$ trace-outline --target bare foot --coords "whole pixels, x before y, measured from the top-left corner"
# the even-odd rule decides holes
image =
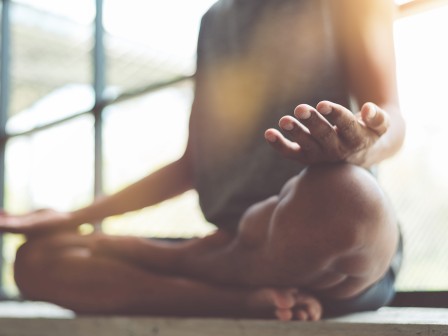
[[[291,310],[292,319],[304,321],[316,321],[321,319],[322,315],[322,310],[323,312],[322,306],[318,300],[313,296],[309,294],[297,290],[295,296],[295,302],[293,307]]]
[[[301,292],[294,288],[279,289],[269,288],[264,288],[253,292],[248,298],[246,303],[249,310],[252,313],[269,311],[272,317],[275,317],[282,321],[298,320],[307,321],[316,321],[320,319],[322,314],[322,307],[318,300],[312,296],[303,292]]]
[[[273,317],[277,316],[278,319],[283,320],[290,320],[292,317],[292,312],[291,310],[295,302],[295,289],[282,289],[265,288],[252,291],[247,297],[246,304],[249,313],[257,317]],[[283,313],[279,316],[275,312],[280,309]],[[289,313],[291,316],[288,315],[288,311]]]

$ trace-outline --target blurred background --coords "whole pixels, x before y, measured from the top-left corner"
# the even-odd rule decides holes
[[[181,155],[185,147],[193,86],[190,78],[195,70],[195,51],[200,17],[216,0],[127,0],[79,0],[75,1],[41,0],[2,0],[0,9],[2,16],[1,46],[0,131],[4,153],[4,192],[1,196],[6,212],[18,213],[45,207],[68,210],[86,205],[97,195],[116,191]],[[398,290],[448,290],[448,205],[448,131],[448,105],[444,100],[448,93],[448,2],[439,0],[397,1],[399,8],[395,25],[398,83],[402,108],[408,127],[406,142],[400,153],[380,166],[379,179],[397,209],[405,237],[405,263],[398,280]],[[167,237],[203,236],[215,229],[202,218],[195,192],[189,192],[177,198],[147,209],[108,219],[101,225],[106,233]],[[23,240],[22,236],[4,234],[1,242],[0,286],[8,297],[18,295],[10,272],[16,250]]]

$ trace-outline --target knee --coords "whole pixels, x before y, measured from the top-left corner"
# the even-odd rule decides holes
[[[375,235],[396,225],[395,215],[386,197],[375,179],[369,172],[362,168],[347,164],[328,164],[313,166],[308,168],[290,182],[282,211],[283,215],[273,221],[271,232],[284,242],[291,240],[291,244],[296,244],[299,238],[301,247],[311,245],[315,247],[317,255],[328,253],[337,253],[362,247],[366,239],[370,239]]]
[[[42,276],[45,274],[45,253],[40,243],[36,241],[27,241],[17,250],[14,266],[14,279],[17,286],[23,296],[28,299],[39,299],[38,294]]]
[[[328,165],[317,166],[308,168],[304,173],[302,186],[300,191],[304,197],[306,193],[313,204],[310,208],[313,212],[313,218],[318,219],[324,224],[340,227],[342,230],[345,225],[361,229],[366,229],[370,226],[377,225],[394,218],[394,212],[386,196],[376,180],[370,172],[363,168],[348,164],[332,164]]]
[[[369,232],[375,231],[384,225],[396,224],[395,213],[389,201],[374,176],[364,168],[347,164],[335,164],[310,168],[305,179],[309,183],[309,187],[316,191],[312,199],[318,206],[314,208],[314,218],[329,226],[336,228],[335,233],[347,234],[347,238],[351,239],[351,243],[359,243],[361,238]]]

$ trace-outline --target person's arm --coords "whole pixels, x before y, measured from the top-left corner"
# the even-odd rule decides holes
[[[188,160],[188,156],[184,155],[182,158],[172,163],[149,175],[120,191],[112,195],[99,198],[90,205],[84,208],[75,211],[70,214],[73,222],[80,223],[88,223],[108,217],[139,209],[156,204],[185,192],[193,187]]]
[[[336,35],[336,43],[339,48],[343,69],[349,85],[350,93],[360,108],[360,111],[354,114],[346,107],[327,101],[322,101],[315,107],[303,104],[298,106],[294,112],[295,117],[287,116],[281,118],[279,125],[286,137],[276,129],[268,129],[264,134],[269,143],[285,157],[306,164],[343,161],[365,167],[369,167],[395,154],[404,142],[405,126],[399,107],[396,84],[393,36],[394,4],[391,0],[340,0],[329,2]]]
[[[185,192],[193,187],[192,178],[190,173],[189,152],[188,147],[185,154],[178,160],[166,166],[118,192],[109,196],[105,196],[96,200],[90,205],[80,209],[70,212],[61,212],[49,209],[40,210],[22,215],[10,215],[4,213],[0,215],[0,232],[5,232],[31,234],[50,230],[61,230],[75,228],[81,224],[86,223],[91,223],[109,216],[116,215],[150,206]]]
[[[400,110],[396,82],[396,74],[393,32],[393,24],[396,9],[393,0],[339,0],[337,1],[330,1],[340,38],[341,53],[350,88],[354,98],[360,107],[369,102],[375,103],[379,109],[374,120],[367,120],[365,113],[361,116],[368,126],[374,127],[383,127],[388,129],[365,153],[366,166],[378,163],[396,153],[403,144],[405,133],[405,124]]]

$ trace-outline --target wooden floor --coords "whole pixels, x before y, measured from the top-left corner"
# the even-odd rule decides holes
[[[78,335],[87,336],[141,335],[162,336],[212,336],[216,335],[229,336],[294,336],[302,335],[317,336],[365,336],[369,335],[380,336],[396,335],[443,336],[448,336],[448,309],[426,308],[384,308],[376,312],[363,313],[355,314],[335,319],[330,319],[318,322],[285,322],[258,320],[213,319],[130,317],[123,316],[111,317],[77,317],[70,311],[51,305],[43,303],[23,303],[5,302],[0,304],[0,336],[24,336],[28,335],[45,336],[61,335],[66,336]]]

